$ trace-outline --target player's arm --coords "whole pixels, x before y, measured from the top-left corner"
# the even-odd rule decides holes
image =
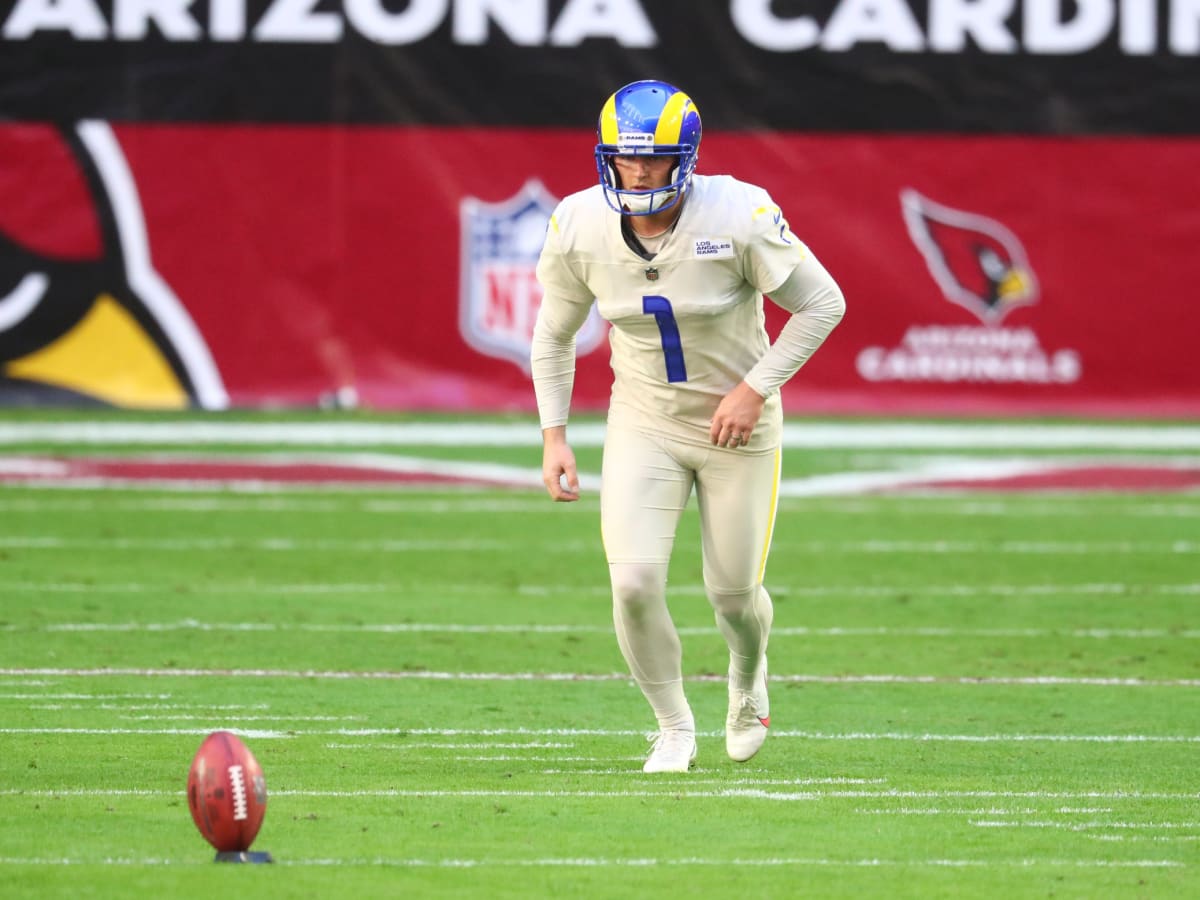
[[[766,400],[794,375],[815,352],[844,315],[845,303],[842,292],[832,277],[816,259],[807,254],[782,283],[771,292],[771,300],[792,313],[774,343],[738,385],[723,398],[712,420],[710,435],[712,442],[719,446],[730,446],[733,436],[741,436],[735,445],[745,445],[760,417]]]
[[[543,436],[543,480],[549,494],[556,502],[569,502],[579,499],[579,481],[575,459],[566,437],[566,428],[574,379],[576,355],[576,334],[587,318],[591,306],[547,294],[544,298],[537,317],[532,340],[531,357],[531,370]]]
[[[570,240],[564,238],[563,225],[569,232],[571,217],[568,201],[563,201],[550,219],[536,274],[544,292],[531,342],[531,369],[543,437],[543,480],[549,494],[556,502],[570,502],[579,498],[579,482],[575,458],[565,436],[576,366],[576,335],[587,319],[593,303],[593,294],[571,262],[568,248]]]
[[[769,292],[771,300],[791,314],[774,343],[745,377],[744,383],[764,398],[772,395],[798,371],[816,351],[844,316],[846,306],[843,293],[833,278],[817,259],[806,250],[804,257],[780,285]]]

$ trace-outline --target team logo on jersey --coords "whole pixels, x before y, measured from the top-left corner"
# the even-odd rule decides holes
[[[997,221],[982,215],[955,209],[939,204],[910,189],[904,189],[900,196],[903,215],[910,237],[923,256],[931,274],[947,299],[968,309],[988,325],[995,324],[1014,308],[1036,302],[1039,295],[1037,281],[1020,241],[1010,230]]]
[[[0,179],[0,393],[25,398],[22,402],[145,408],[225,407],[229,400],[207,344],[178,297],[152,264],[151,249],[137,184],[117,137],[105,121],[85,121],[74,125],[18,127],[13,134],[0,127],[0,159],[36,158],[43,180]]]
[[[496,204],[466,196],[460,203],[461,248],[459,331],[468,345],[485,355],[508,360],[529,373],[531,340],[542,293],[536,277],[536,265],[545,238],[546,226],[558,202],[537,179],[530,179],[516,195]],[[607,329],[594,308],[576,338],[577,354],[581,356],[594,350],[603,340]]]
[[[734,257],[733,243],[731,238],[725,237],[700,239],[694,242],[694,259],[725,259]]]
[[[646,279],[651,282],[659,280],[659,271],[657,267],[650,266],[646,268],[644,272]]]

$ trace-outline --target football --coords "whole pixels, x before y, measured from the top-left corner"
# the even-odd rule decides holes
[[[261,768],[252,753],[236,735],[227,731],[217,731],[207,736],[196,753],[189,770],[187,788],[188,803],[194,822],[205,839],[219,852],[238,852],[248,850],[260,829],[266,809],[266,787]]]

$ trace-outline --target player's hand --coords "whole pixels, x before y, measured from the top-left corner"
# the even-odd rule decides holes
[[[710,438],[713,444],[720,447],[735,448],[746,446],[750,439],[764,408],[765,400],[744,381],[739,384],[722,399],[712,420],[710,428]]]
[[[543,481],[551,498],[557,502],[572,502],[579,499],[579,481],[575,457],[565,438],[565,427],[544,429],[543,472]]]

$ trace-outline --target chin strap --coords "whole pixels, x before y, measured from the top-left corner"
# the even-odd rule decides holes
[[[625,192],[618,193],[623,207],[630,212],[638,214],[649,214],[660,210],[673,204],[678,196],[678,188],[667,188],[638,194],[632,194]]]

